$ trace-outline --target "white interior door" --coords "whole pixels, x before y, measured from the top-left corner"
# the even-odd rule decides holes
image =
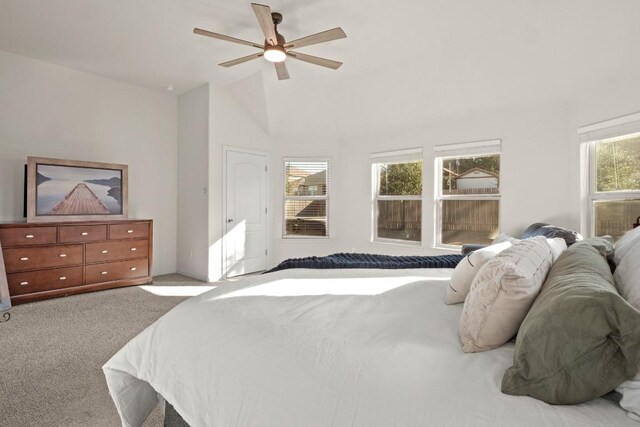
[[[267,207],[266,203],[267,197],[267,158],[263,155],[227,150],[226,155],[226,182],[225,255],[225,269],[228,277],[265,270],[267,262],[266,229]]]

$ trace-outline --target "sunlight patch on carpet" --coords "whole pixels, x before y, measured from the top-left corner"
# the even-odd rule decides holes
[[[141,289],[152,294],[159,296],[184,296],[186,297],[199,295],[203,293],[216,288],[216,286],[163,286],[143,285],[141,286],[137,286]]]

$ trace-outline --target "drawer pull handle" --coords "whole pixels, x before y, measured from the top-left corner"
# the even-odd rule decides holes
[[[27,257],[23,257],[19,259],[22,261],[27,261],[30,259]]]
[[[63,254],[65,253],[61,254],[58,256],[62,258],[67,257],[67,254]]]
[[[82,232],[81,235],[83,236],[87,236],[88,234],[88,232]]]
[[[135,247],[129,249],[132,251],[136,251],[138,249]]]
[[[101,253],[104,254],[108,253],[108,250],[102,250]]]
[[[66,278],[65,276],[64,276],[62,276],[58,279],[62,281],[67,279]]]
[[[103,271],[102,270],[101,275],[105,275],[109,273],[107,271]]]
[[[21,287],[22,286],[25,286],[29,284],[29,282],[27,281],[22,281],[24,282],[20,282]]]
[[[34,237],[34,235],[30,234],[28,235],[26,235],[25,238],[28,239],[33,239]]]
[[[127,230],[128,235],[129,234],[131,234],[135,231],[131,229],[129,230]]]
[[[130,269],[131,271],[135,271],[138,269],[135,267],[131,267]]]

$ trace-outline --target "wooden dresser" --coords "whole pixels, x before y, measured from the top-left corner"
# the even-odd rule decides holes
[[[121,220],[110,221],[0,224],[0,238],[12,304],[18,304],[38,300],[117,287],[151,283],[153,220]]]

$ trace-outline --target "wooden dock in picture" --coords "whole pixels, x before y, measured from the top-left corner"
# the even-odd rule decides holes
[[[108,214],[110,213],[107,207],[85,183],[79,183],[66,195],[64,199],[57,203],[52,209],[50,214],[55,215],[104,214]]]

